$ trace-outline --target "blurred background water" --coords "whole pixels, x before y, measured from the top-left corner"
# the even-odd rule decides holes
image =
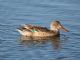
[[[79,21],[80,17],[80,0],[0,0],[0,60],[79,60],[80,58],[80,19]],[[31,42],[23,43],[20,41],[20,37],[18,32],[16,30],[19,26],[19,25],[27,23],[29,24],[29,23],[42,26],[46,26],[48,29],[49,27],[50,22],[54,21],[55,19],[59,20],[64,26],[70,30],[71,31],[67,33],[61,32],[61,36],[58,40],[57,43],[55,42],[52,43],[52,41],[47,41],[47,40],[43,42],[44,41],[38,42],[34,42],[36,41]],[[57,44],[57,49],[55,49],[55,45]]]

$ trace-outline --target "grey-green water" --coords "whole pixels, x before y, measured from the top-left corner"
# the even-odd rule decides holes
[[[0,60],[79,60],[80,58],[80,1],[78,0],[0,0]],[[58,19],[64,26],[70,30],[71,31],[67,33],[61,32],[61,35],[59,39],[58,38],[56,43],[55,39],[56,40],[55,38],[53,41],[49,40],[43,41],[39,41],[35,42],[35,41],[22,42],[20,41],[20,37],[18,32],[16,30],[19,26],[19,25],[27,23],[29,24],[30,23],[35,25],[46,26],[48,29],[49,27],[50,22],[56,20],[54,19]]]

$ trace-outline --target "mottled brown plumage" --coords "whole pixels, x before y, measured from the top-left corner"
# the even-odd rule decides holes
[[[59,35],[59,29],[64,30],[62,31],[68,32],[68,30],[63,27],[59,21],[55,21],[51,23],[50,28],[51,29],[45,28],[47,27],[36,26],[29,24],[23,24],[21,28],[17,30],[19,31],[21,35],[30,36],[38,36],[42,37],[47,36],[52,36]]]

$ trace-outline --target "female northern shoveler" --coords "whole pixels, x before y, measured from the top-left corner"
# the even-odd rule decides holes
[[[52,36],[58,36],[60,34],[59,31],[60,29],[64,31],[64,32],[68,32],[68,30],[63,27],[59,21],[56,21],[52,22],[50,26],[50,30],[45,27],[35,26],[28,24],[24,24],[21,28],[17,29],[18,31],[21,35],[34,37],[35,36],[41,37]]]

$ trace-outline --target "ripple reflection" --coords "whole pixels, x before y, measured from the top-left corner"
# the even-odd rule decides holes
[[[21,43],[26,45],[30,44],[33,45],[31,44],[36,45],[42,45],[40,44],[45,45],[47,43],[48,44],[49,42],[54,49],[59,49],[60,47],[60,37],[59,36],[51,37],[31,37],[23,36],[18,37],[20,38],[20,41]]]

